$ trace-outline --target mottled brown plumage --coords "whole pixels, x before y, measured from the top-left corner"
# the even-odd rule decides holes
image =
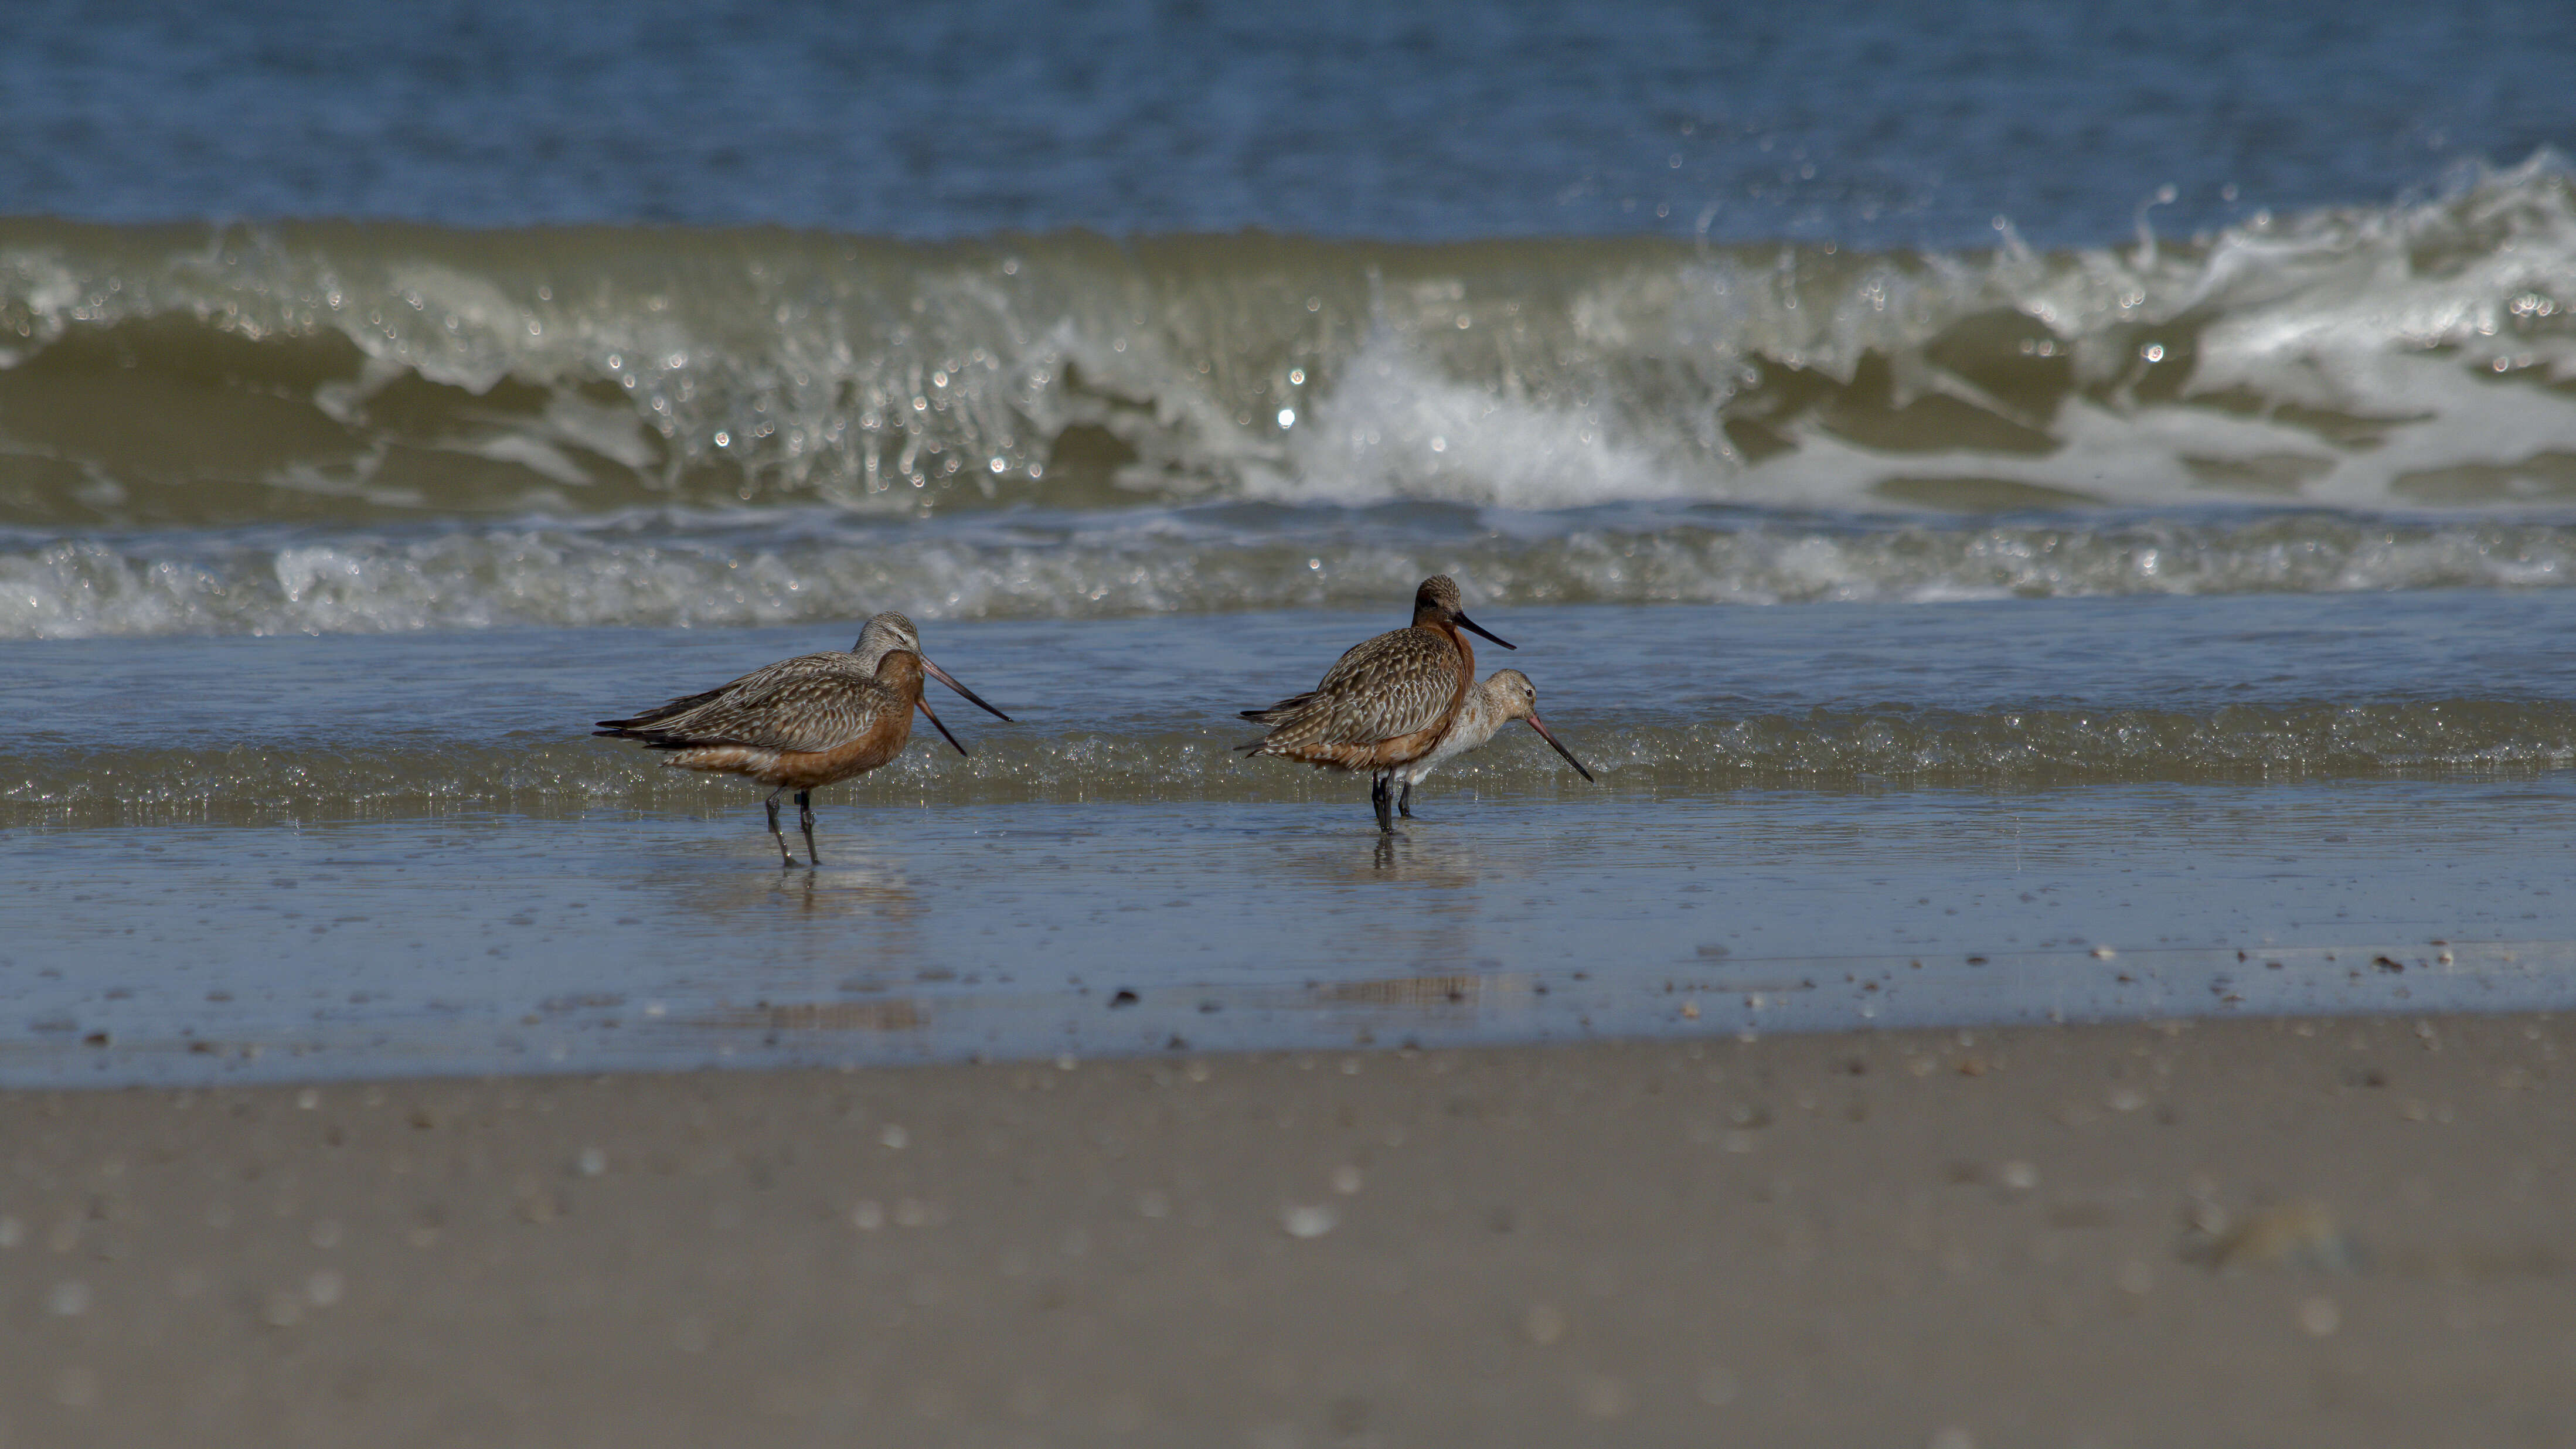
[[[852,652],[827,651],[772,663],[710,691],[682,697],[625,719],[599,721],[598,735],[637,740],[649,748],[670,751],[667,767],[739,774],[773,787],[765,807],[785,864],[793,865],[778,823],[777,794],[794,789],[811,861],[818,865],[809,792],[879,767],[899,754],[910,736],[912,710],[919,709],[962,754],[966,753],[921,697],[923,676],[936,677],[980,708],[1009,719],[919,654],[917,630],[902,614],[883,613],[870,620]]]
[[[1344,653],[1313,690],[1241,716],[1272,727],[1262,741],[1242,747],[1247,753],[1280,757],[1330,769],[1373,773],[1372,797],[1382,828],[1392,829],[1389,773],[1433,751],[1474,683],[1474,652],[1460,630],[1476,633],[1508,649],[1514,647],[1466,619],[1457,584],[1447,576],[1434,576],[1418,586],[1412,626],[1373,637]]]
[[[623,720],[601,722],[600,734],[629,736],[646,727],[675,734],[703,733],[705,721],[718,709],[732,711],[750,707],[751,702],[803,680],[873,677],[880,659],[895,648],[922,654],[917,628],[905,615],[887,610],[868,620],[852,651],[823,651],[771,663],[711,690],[678,698]],[[923,656],[925,670],[980,707],[1006,720],[1010,718],[972,694]]]
[[[626,732],[651,747],[670,751],[666,767],[743,775],[774,788],[809,791],[863,774],[892,760],[908,741],[924,678],[918,656],[906,650],[887,651],[871,676],[804,674],[771,688],[716,701],[693,712],[693,727],[685,736],[650,730]]]

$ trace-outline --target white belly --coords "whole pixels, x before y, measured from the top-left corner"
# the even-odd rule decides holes
[[[1460,707],[1449,728],[1429,753],[1394,772],[1393,778],[1406,785],[1419,783],[1445,761],[1480,747],[1489,741],[1499,728],[1495,712],[1483,689],[1472,690]]]

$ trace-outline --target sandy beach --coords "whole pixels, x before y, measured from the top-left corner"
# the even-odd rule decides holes
[[[66,1445],[1361,1444],[2558,1445],[2575,1436],[2576,1028],[2562,1017],[2498,1016],[1822,1035],[1557,1048],[1141,1058],[853,1071],[444,1080],[182,1091],[16,1092],[0,1098],[7,1178],[0,1180],[0,1445]]]

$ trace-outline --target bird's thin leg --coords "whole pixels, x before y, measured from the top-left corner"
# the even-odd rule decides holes
[[[782,857],[782,868],[792,868],[792,858],[784,841],[779,819],[778,795],[784,792],[784,786],[770,794],[764,801],[767,813],[768,826],[780,849]]]
[[[795,797],[799,808],[799,822],[808,846],[809,859],[813,865],[819,866],[819,854],[816,848],[814,832],[815,817],[810,804],[810,791],[799,791]]]
[[[1372,804],[1382,832],[1390,833],[1394,830],[1392,813],[1393,791],[1389,775],[1382,773],[1373,777],[1372,790]]]
[[[1407,819],[1415,818],[1410,808],[1410,799],[1413,792],[1413,781],[1407,778],[1403,783],[1398,800],[1398,809],[1401,816]]]

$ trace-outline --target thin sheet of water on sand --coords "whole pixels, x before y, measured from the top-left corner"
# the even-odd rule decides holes
[[[1427,1044],[2200,1014],[2555,1009],[2576,1005],[2576,893],[2560,889],[2576,784],[2555,776],[2515,782],[2124,785],[1993,795],[1957,791],[1745,792],[1702,799],[1447,797],[1399,839],[1377,839],[1361,803],[999,804],[832,811],[822,870],[780,870],[754,810],[708,816],[600,811],[576,820],[476,817],[263,829],[200,827],[17,833],[0,842],[0,1084],[45,1084],[880,1062],[1226,1048]]]

